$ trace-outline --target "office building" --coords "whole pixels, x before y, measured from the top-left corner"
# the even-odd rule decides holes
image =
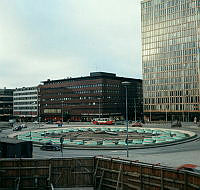
[[[142,111],[142,81],[138,79],[119,77],[112,73],[98,72],[92,72],[89,76],[56,80],[48,80],[43,82],[43,85],[39,85],[40,91],[39,95],[40,97],[40,115],[43,121],[86,121],[90,121],[94,118],[99,118],[97,117],[105,118],[120,119],[124,119],[125,113],[125,89],[122,85],[122,82],[127,81],[131,83],[128,89],[128,101],[129,119],[133,120],[134,118],[141,119]]]
[[[17,119],[21,121],[33,121],[38,119],[38,88],[36,87],[25,87],[21,88],[16,88],[13,93],[13,116]]]
[[[5,89],[0,89],[0,121],[7,121],[12,118],[13,112],[13,89],[9,89],[3,88]]]
[[[141,28],[142,32],[142,53],[143,75],[144,116],[148,120],[168,120],[166,121],[177,119],[184,121],[193,121],[195,117],[200,118],[200,45],[200,0],[143,0],[141,3],[141,14],[142,24]]]

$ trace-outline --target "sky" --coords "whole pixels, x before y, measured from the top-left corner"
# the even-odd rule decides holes
[[[54,80],[72,77],[88,76],[92,72],[110,72],[122,77],[142,78],[141,49],[140,18],[140,0],[13,0],[0,0],[0,88],[17,88],[31,86],[35,86],[48,79]]]

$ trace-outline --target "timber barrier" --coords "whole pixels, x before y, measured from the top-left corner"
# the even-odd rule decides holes
[[[78,188],[85,187],[92,188],[96,190],[108,190],[112,189],[119,190],[190,190],[200,190],[200,174],[178,170],[156,164],[155,165],[144,163],[138,161],[126,160],[118,158],[105,157],[101,156],[97,156],[95,157],[58,158],[46,159],[35,159],[31,158],[15,159],[0,159],[0,190],[9,190],[14,189],[19,190],[40,189],[53,190],[59,188]]]

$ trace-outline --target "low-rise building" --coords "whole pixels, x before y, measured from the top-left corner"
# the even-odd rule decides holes
[[[17,118],[22,121],[33,121],[38,119],[38,88],[36,87],[25,87],[21,88],[16,88],[13,93],[13,116]]]
[[[49,120],[54,121],[62,120],[67,121],[67,120],[76,121],[89,121],[93,119],[99,117],[104,118],[125,119],[125,103],[126,95],[122,82],[126,81],[131,83],[128,87],[128,116],[130,120],[138,119],[142,119],[142,112],[143,108],[142,103],[142,80],[138,79],[119,77],[112,73],[98,72],[93,72],[88,76],[82,77],[43,81],[43,85],[39,85],[40,91],[40,115],[42,120],[49,121]]]
[[[12,119],[13,111],[13,89],[9,89],[3,88],[5,89],[0,89],[0,121],[8,121],[11,117]]]

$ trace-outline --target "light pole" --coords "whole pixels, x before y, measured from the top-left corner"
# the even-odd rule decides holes
[[[125,91],[126,97],[126,144],[127,146],[126,145],[127,151],[127,157],[129,157],[128,141],[128,100],[127,95],[128,85],[129,87],[131,83],[127,81],[123,82],[122,81],[122,85],[125,87],[126,93]]]
[[[135,110],[134,108],[135,116],[135,123],[137,118],[137,117],[136,113],[137,114],[136,101],[135,97],[134,99],[134,106]]]
[[[62,125],[63,123],[63,102],[65,101],[61,101],[62,105],[60,106],[62,106],[61,109],[61,115]]]
[[[100,118],[100,102],[101,98],[97,98],[99,101],[99,120]]]

